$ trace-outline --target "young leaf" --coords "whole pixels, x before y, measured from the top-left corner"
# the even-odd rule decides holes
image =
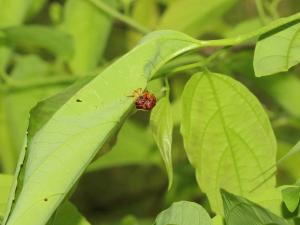
[[[158,215],[155,221],[155,225],[207,225],[211,225],[212,223],[211,219],[205,209],[200,205],[196,203],[192,202],[185,201],[181,201],[179,202],[173,203],[171,207],[165,210]]]
[[[270,33],[261,36],[257,44],[255,49],[254,60],[253,64],[254,64],[255,75],[259,77],[263,76],[270,75],[281,72],[286,71],[293,66],[300,62],[299,50],[300,38],[300,25],[299,21],[295,21],[295,24],[285,29],[276,30]]]
[[[10,198],[10,209],[6,215],[4,224],[9,225],[29,224],[34,225],[44,225],[81,175],[102,146],[119,128],[132,109],[134,99],[129,96],[138,88],[144,88],[157,70],[170,59],[182,53],[198,47],[193,38],[178,32],[170,31],[158,31],[149,35],[133,50],[118,60],[99,75],[92,79],[72,87],[66,91],[36,106],[32,111],[29,125],[27,146],[22,152],[17,171],[17,179],[13,185],[17,186],[16,193],[13,192]],[[47,198],[47,203],[43,200]]]
[[[282,197],[284,202],[286,206],[290,212],[294,212],[298,206],[299,205],[300,197],[300,187],[298,186],[292,186],[290,187],[284,188],[282,191]]]
[[[173,122],[171,106],[169,100],[167,96],[166,96],[161,99],[153,109],[151,115],[150,122],[154,139],[159,149],[167,170],[169,181],[168,189],[170,189],[172,185],[173,179],[172,155],[171,153],[172,145],[172,140]]]
[[[67,0],[64,9],[64,21],[62,29],[69,33],[73,37],[74,43],[74,54],[72,58],[69,62],[70,66],[74,73],[81,74],[85,74],[96,68],[98,64],[101,59],[106,46],[106,43],[109,36],[112,24],[112,18],[107,15],[102,11],[98,9],[92,4],[86,0]],[[105,0],[108,2],[112,2],[114,1],[109,1]]]
[[[208,196],[213,210],[221,214],[222,212],[222,203],[219,189],[224,188],[228,189],[243,196],[247,196],[254,188],[259,187],[258,191],[264,191],[275,186],[275,177],[269,178],[270,173],[266,173],[260,176],[266,169],[275,164],[276,154],[276,141],[268,118],[262,107],[256,98],[243,85],[229,77],[222,75],[209,72],[202,72],[194,75],[187,84],[183,92],[182,117],[181,131],[184,139],[184,145],[189,159],[196,170],[196,174],[199,186]]]
[[[256,225],[265,225],[269,224],[276,225],[287,225],[288,223],[283,219],[270,212],[266,209],[246,199],[232,194],[223,190],[221,192],[222,196],[225,214],[225,218],[226,224],[235,225],[247,224]]]
[[[1,32],[3,32],[4,38],[6,45],[13,47],[18,46],[16,47],[29,48],[39,48],[47,51],[55,56],[59,57],[63,59],[67,59],[71,57],[73,52],[73,47],[71,37],[65,33],[56,29],[44,26],[38,25],[32,25],[28,26],[22,26],[12,27],[0,29]]]

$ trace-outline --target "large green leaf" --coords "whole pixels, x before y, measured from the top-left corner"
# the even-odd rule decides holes
[[[210,225],[212,224],[211,219],[205,209],[200,205],[196,203],[192,202],[184,201],[179,202],[173,203],[171,207],[160,213],[157,217],[155,221],[155,225]]]
[[[106,43],[109,36],[112,24],[112,18],[107,15],[102,11],[98,9],[92,4],[86,0],[68,0],[65,5],[64,10],[64,17],[63,30],[71,34],[74,40],[74,44],[75,50],[74,54],[72,58],[69,62],[71,69],[76,73],[81,74],[85,74],[96,68],[98,64],[101,59],[106,46]]]
[[[48,225],[88,225],[90,224],[79,212],[74,205],[73,205],[69,202],[65,202],[58,208],[53,217],[47,224]],[[13,180],[13,176],[10,175],[0,174],[0,225],[1,223],[1,219],[3,216],[7,203],[9,196],[9,191],[11,187]]]
[[[161,99],[151,113],[150,122],[154,139],[157,144],[166,167],[169,180],[169,184],[168,188],[170,189],[173,181],[173,177],[172,156],[171,152],[172,146],[172,142],[173,122],[171,106],[169,100],[167,96],[166,96]]]
[[[23,48],[38,48],[46,50],[50,53],[63,59],[67,59],[71,57],[73,52],[73,48],[72,41],[69,35],[65,33],[50,27],[37,25],[32,25],[28,26],[21,26],[5,28],[0,30],[3,34],[4,44],[13,47],[17,46]]]
[[[255,49],[254,60],[254,68],[256,76],[260,77],[261,76],[271,75],[279,72],[288,71],[288,69],[300,62],[299,50],[300,40],[300,25],[299,21],[295,21],[296,24],[285,29],[278,29],[270,33],[268,33],[260,37]]]
[[[27,146],[21,156],[26,155],[24,162],[22,156],[18,166],[17,179],[14,185],[17,186],[16,194],[12,193],[10,201],[11,208],[5,219],[5,225],[12,225],[22,224],[41,225],[45,224],[86,168],[101,147],[120,126],[131,111],[134,99],[129,97],[136,88],[145,88],[148,82],[156,71],[170,59],[184,52],[198,47],[194,39],[181,33],[172,31],[159,31],[146,36],[141,44],[113,64],[91,81],[72,87],[65,92],[42,103],[33,109],[29,126]],[[44,202],[45,197],[49,200]]]
[[[269,121],[266,114],[258,101],[243,85],[229,77],[222,75],[209,72],[203,72],[194,75],[187,84],[183,93],[182,118],[182,124],[181,131],[183,135],[185,148],[189,159],[196,170],[197,179],[200,187],[208,196],[211,205],[214,211],[222,213],[222,203],[219,189],[224,188],[243,196],[247,196],[253,188],[260,187],[255,191],[264,191],[275,186],[275,178],[273,177],[260,185],[269,176],[268,172],[261,176],[266,169],[275,164],[276,154],[276,141]]]
[[[178,0],[171,3],[168,7],[157,27],[159,29],[172,29],[184,32],[189,34],[193,36],[198,36],[202,34],[207,29],[211,28],[211,24],[215,22],[231,7],[238,1],[234,0],[216,0],[212,1],[200,0]]]

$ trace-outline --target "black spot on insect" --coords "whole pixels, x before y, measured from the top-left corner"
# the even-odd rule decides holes
[[[80,99],[76,99],[76,102],[82,102],[82,100]]]

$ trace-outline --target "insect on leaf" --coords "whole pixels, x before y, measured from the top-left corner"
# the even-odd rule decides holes
[[[46,223],[74,185],[103,145],[119,128],[130,113],[135,99],[128,97],[135,90],[139,88],[144,89],[155,72],[170,59],[187,51],[198,47],[194,39],[179,32],[167,31],[159,31],[148,35],[138,46],[115,62],[92,80],[88,79],[70,88],[66,91],[39,104],[32,110],[31,119],[29,125],[27,145],[21,154],[20,162],[17,169],[16,179],[14,185],[16,192],[12,192],[10,199],[10,208],[4,219],[6,225],[18,225],[23,224],[42,225]],[[44,201],[45,197],[49,200]]]

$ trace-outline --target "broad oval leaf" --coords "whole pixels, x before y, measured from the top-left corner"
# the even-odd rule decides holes
[[[173,203],[171,207],[160,213],[157,217],[155,221],[155,225],[206,225],[210,225],[212,224],[211,219],[205,209],[200,205],[196,203],[192,202],[185,201],[181,201],[179,202]]]
[[[222,190],[221,190],[224,207],[226,224],[235,225],[247,224],[256,225],[288,225],[288,223],[282,218],[276,215],[264,208],[246,199]]]
[[[40,103],[32,112],[29,128],[27,148],[21,155],[25,155],[25,162],[21,157],[17,172],[19,179],[15,182],[17,186],[16,195],[12,193],[10,204],[12,206],[5,219],[7,225],[29,224],[34,225],[44,225],[81,175],[98,151],[112,134],[117,130],[132,109],[134,99],[129,97],[136,88],[145,88],[154,73],[165,63],[172,58],[184,52],[198,47],[194,39],[179,32],[167,31],[159,31],[148,35],[137,47],[114,63],[94,79],[88,80],[45,102]],[[48,201],[44,201],[46,197]]]
[[[161,99],[151,112],[150,122],[153,135],[155,141],[159,149],[165,165],[167,172],[169,180],[169,184],[168,189],[170,189],[172,185],[173,179],[172,155],[171,153],[172,145],[172,140],[173,122],[171,106],[169,100],[167,96],[166,96]]]
[[[184,140],[184,145],[189,159],[196,170],[197,180],[200,187],[208,196],[213,210],[222,214],[222,203],[219,189],[224,188],[243,196],[249,195],[250,191],[259,186],[258,191],[263,191],[275,186],[275,177],[267,179],[270,173],[263,173],[269,168],[275,164],[276,152],[276,141],[269,121],[266,114],[257,99],[242,85],[238,82],[226,76],[209,72],[203,72],[194,75],[187,84],[183,92],[182,117],[182,123],[181,130]]]
[[[300,62],[299,48],[300,44],[300,25],[299,21],[296,21],[296,24],[278,32],[268,33],[260,37],[255,49],[254,60],[254,67],[255,75],[259,77],[262,76],[270,75],[281,72],[286,71],[293,66]]]

